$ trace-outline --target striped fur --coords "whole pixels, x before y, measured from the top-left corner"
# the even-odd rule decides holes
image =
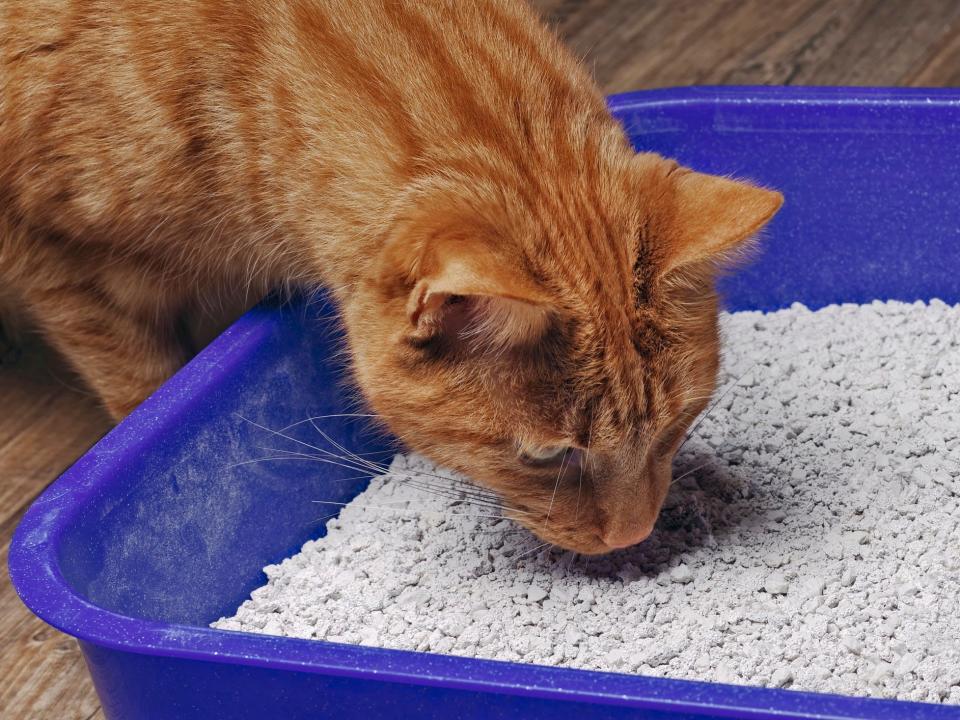
[[[635,155],[588,75],[520,0],[246,0],[0,0],[0,278],[119,419],[188,356],[178,321],[186,309],[241,300],[276,286],[327,286],[342,310],[355,380],[369,405],[412,447],[465,472],[501,494],[520,519],[545,539],[584,552],[602,552],[648,533],[664,495],[676,441],[713,390],[717,351],[714,266],[763,225],[781,204],[779,194],[690,172],[654,155]],[[580,448],[564,466],[532,466],[519,459],[518,448],[558,445]]]

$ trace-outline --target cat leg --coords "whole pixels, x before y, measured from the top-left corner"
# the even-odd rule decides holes
[[[31,289],[27,303],[29,310],[52,345],[64,355],[89,386],[96,392],[110,414],[118,420],[123,418],[181,366],[186,359],[186,352],[179,341],[173,316],[165,313],[146,314],[117,303],[93,284],[66,284]]]
[[[10,280],[3,271],[3,266],[2,262],[10,253],[7,247],[7,224],[0,218],[0,367],[7,366],[12,366],[18,363],[21,357],[25,334],[23,313],[17,309],[22,305],[12,287]]]
[[[22,347],[18,331],[12,327],[12,322],[0,314],[0,367],[16,365],[20,360],[22,356]]]
[[[12,297],[0,290],[0,367],[7,366],[12,366],[18,363],[21,357],[23,341],[22,318],[15,308],[17,304]]]
[[[0,233],[0,278],[16,289],[21,308],[30,316],[51,344],[62,353],[85,381],[98,395],[111,415],[118,420],[126,415],[181,366],[188,356],[178,332],[177,319],[183,296],[170,290],[150,264],[111,255],[108,250],[91,247],[79,248],[60,238],[34,235],[7,224],[6,232]]]

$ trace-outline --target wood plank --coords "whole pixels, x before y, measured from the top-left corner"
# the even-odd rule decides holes
[[[60,363],[47,361],[48,352],[36,344],[27,350],[16,368],[4,368],[0,373],[0,394],[6,407],[12,409],[0,415],[0,488],[0,524],[4,524],[12,513],[18,513],[24,502],[36,494],[68,465],[74,457],[88,447],[105,432],[110,425],[106,415],[99,410],[92,396],[79,389],[81,382]]]
[[[93,716],[100,707],[79,648],[75,640],[55,630],[33,615],[20,603],[5,576],[0,589],[0,685],[0,712],[4,718],[29,718],[33,720],[85,719]],[[5,545],[0,560],[6,564],[7,549]]]
[[[693,0],[626,2],[618,0],[533,0],[533,4],[588,64],[606,93],[688,84],[943,85],[957,84],[960,73],[955,40],[960,30],[960,4],[953,0],[923,0],[911,3],[898,3],[887,0],[798,0],[778,4],[763,0],[718,0],[710,3]]]
[[[89,395],[79,389],[79,381],[41,343],[29,340],[21,358],[11,366],[9,353],[0,371],[0,398],[5,411],[0,416],[0,562],[5,566],[13,529],[34,497],[109,427],[109,420]],[[27,718],[31,720],[88,719],[100,708],[76,641],[51,628],[30,613],[19,600],[5,571],[0,577],[0,715],[8,719]]]
[[[956,87],[960,86],[960,28],[954,27],[951,32],[947,34],[931,49],[931,53],[926,62],[917,68],[915,73],[905,78],[904,83],[918,87],[934,87],[943,86]]]
[[[937,2],[898,3],[875,0],[863,4],[859,13],[848,17],[847,36],[814,64],[810,64],[797,78],[797,82],[824,83],[823,77],[844,85],[901,85],[908,81],[917,68],[926,62],[931,48],[945,35],[956,31],[960,25],[960,4],[952,0]]]

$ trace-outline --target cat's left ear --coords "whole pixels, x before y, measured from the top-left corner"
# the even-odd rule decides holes
[[[504,257],[493,250],[494,245],[477,238],[454,235],[433,237],[422,246],[411,273],[414,283],[406,301],[407,337],[415,344],[440,339],[450,348],[468,344],[474,348],[500,349],[533,344],[542,337],[551,318],[551,306],[545,294],[523,274],[515,259]]]
[[[783,204],[783,196],[778,192],[758,187],[749,183],[691,171],[683,171],[675,174],[675,212],[670,242],[665,249],[662,273],[666,274],[681,267],[704,262],[720,262],[736,254],[775,214]]]

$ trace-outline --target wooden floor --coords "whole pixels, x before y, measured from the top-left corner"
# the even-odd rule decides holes
[[[698,84],[881,85],[960,86],[960,4],[954,0],[919,0],[911,3],[892,0],[674,0],[537,0],[533,2],[592,68],[597,79],[607,94],[643,88]]]
[[[109,428],[109,421],[89,396],[78,389],[79,383],[44,346],[29,340],[19,353],[4,349],[4,341],[0,339],[0,488],[0,555],[5,569],[11,534],[31,499]],[[99,707],[76,643],[31,615],[16,597],[5,571],[0,578],[0,717],[11,720],[22,718],[95,718]]]
[[[605,92],[690,84],[791,84],[960,86],[960,3],[955,0],[805,0],[774,2],[767,0],[534,0],[537,8],[591,67]],[[110,426],[107,419],[69,371],[41,344],[30,340],[18,360],[0,342],[0,536],[0,552],[4,562],[14,527],[33,498]],[[103,717],[75,642],[39,622],[20,605],[4,572],[0,578],[0,717],[63,720]]]

